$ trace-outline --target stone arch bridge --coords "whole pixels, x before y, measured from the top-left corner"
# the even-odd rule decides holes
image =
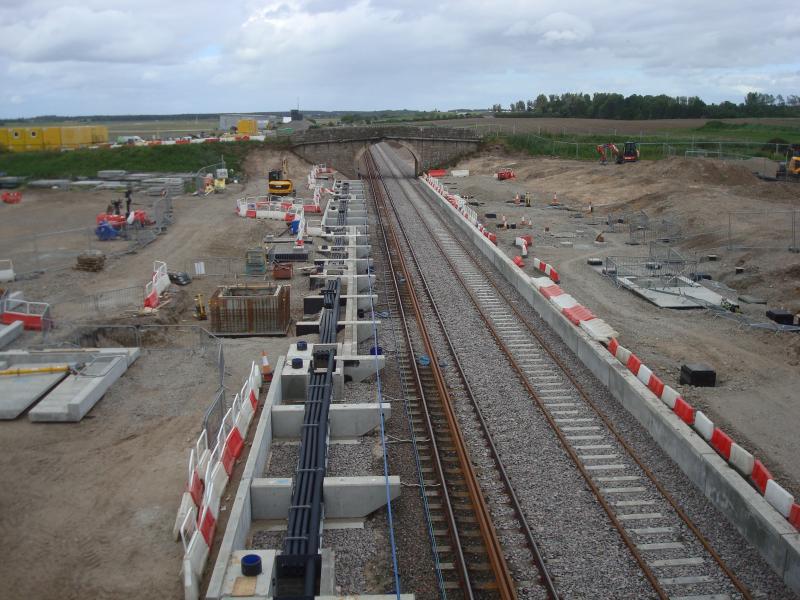
[[[473,130],[460,128],[399,126],[375,127],[365,127],[344,127],[313,129],[291,136],[291,145],[292,151],[309,162],[328,164],[349,177],[356,177],[356,164],[370,145],[385,141],[395,142],[408,150],[414,159],[416,175],[429,169],[450,164],[459,158],[477,150],[482,140]]]

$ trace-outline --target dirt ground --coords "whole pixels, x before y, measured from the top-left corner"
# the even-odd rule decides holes
[[[587,264],[588,257],[647,256],[648,247],[628,245],[629,233],[605,233],[605,244],[594,243],[607,214],[642,209],[651,218],[670,218],[679,223],[686,239],[675,246],[686,255],[700,259],[699,269],[740,294],[751,294],[767,300],[767,308],[783,307],[800,312],[800,255],[788,252],[792,232],[780,210],[800,209],[800,185],[760,181],[743,167],[702,159],[676,159],[621,165],[610,165],[507,154],[498,147],[459,163],[456,168],[470,170],[470,177],[445,179],[481,205],[473,207],[492,230],[497,222],[483,217],[486,212],[495,212],[518,224],[524,215],[533,221],[531,229],[498,231],[498,244],[512,256],[519,253],[512,243],[519,233],[533,233],[534,243],[529,254],[553,264],[561,274],[564,289],[619,331],[621,344],[634,350],[649,367],[733,436],[736,441],[762,459],[781,483],[800,495],[800,437],[796,436],[800,415],[797,393],[800,385],[800,333],[771,333],[737,325],[734,321],[710,316],[705,310],[662,310],[616,285]],[[681,363],[706,362],[717,370],[717,388],[677,386]],[[734,220],[734,239],[757,249],[738,251],[727,250],[728,211],[763,210],[772,216]],[[512,164],[517,179],[501,182],[491,177],[497,168]],[[520,191],[534,194],[534,206],[529,209],[514,206],[513,197]],[[742,311],[765,322],[765,306],[742,304]],[[546,206],[556,192],[562,205],[574,210],[558,210]],[[704,262],[708,253],[718,254],[719,262]],[[735,266],[744,266],[744,274],[735,275]],[[534,275],[530,259],[524,270]]]
[[[203,413],[214,397],[217,374],[213,361],[176,332],[151,345],[79,424],[42,424],[29,422],[26,417],[0,423],[0,577],[0,599],[183,598],[179,575],[182,546],[171,539],[171,530],[185,483],[189,448],[200,432]],[[12,284],[11,289],[22,289],[28,299],[51,302],[56,323],[53,339],[70,339],[73,321],[91,318],[66,301],[86,293],[142,285],[150,278],[153,260],[165,260],[171,270],[183,269],[194,257],[241,257],[246,248],[258,245],[264,234],[283,232],[285,224],[240,218],[234,214],[235,197],[264,193],[266,169],[281,162],[278,153],[266,151],[250,157],[248,185],[232,185],[227,192],[203,198],[185,196],[174,199],[175,222],[166,233],[137,253],[111,259],[101,273],[87,273],[66,269]],[[0,237],[89,225],[115,194],[47,191],[25,191],[23,204],[3,207],[0,217]],[[250,364],[264,349],[274,357],[285,353],[293,337],[230,339],[225,341],[226,385],[236,392]],[[139,317],[126,313],[102,319],[101,323],[160,323],[192,325],[193,294],[208,293],[222,280],[205,277],[182,289],[158,316]],[[299,318],[308,280],[295,275],[292,292],[293,318]],[[288,169],[302,195],[310,166],[291,156]],[[13,348],[41,343],[41,335],[27,332]]]

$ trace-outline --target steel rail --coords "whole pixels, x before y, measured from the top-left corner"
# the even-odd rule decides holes
[[[503,600],[511,600],[517,597],[513,578],[507,564],[485,500],[473,469],[444,378],[439,367],[439,362],[431,340],[424,326],[423,315],[415,294],[408,294],[418,325],[424,348],[430,358],[431,372],[442,406],[459,461],[459,466],[464,478],[475,515],[500,596]],[[375,198],[385,202],[385,197],[378,186],[373,184],[380,176],[371,153],[365,153],[365,160]],[[396,257],[407,284],[411,283],[411,274],[400,249],[400,244],[394,228],[388,223],[389,235],[398,251]],[[468,572],[464,564],[464,572],[470,596],[472,594]],[[463,551],[458,547],[457,551],[463,558]],[[426,418],[429,423],[431,418],[426,413]]]
[[[455,549],[456,568],[464,593],[470,600],[475,599],[469,584],[469,575],[466,562],[459,537],[451,500],[445,482],[444,471],[439,454],[433,425],[431,421],[421,377],[415,361],[411,361],[413,376],[417,394],[424,408],[425,422],[429,442],[433,448],[432,459],[437,478],[441,485],[441,491],[448,531],[451,542],[451,547]],[[410,328],[405,311],[402,304],[402,295],[394,268],[391,268],[392,282],[396,296],[398,309],[403,326],[403,331],[408,349],[413,359],[413,346]],[[373,199],[378,210],[378,198],[380,191],[377,187],[375,178],[372,174],[371,165],[367,164],[368,180]],[[387,258],[390,263],[393,254],[380,215],[380,211],[376,210]]]
[[[506,303],[520,321],[567,377],[581,397],[604,424],[679,517],[689,528],[706,551],[714,560],[745,600],[751,600],[752,596],[747,588],[735,575],[690,518],[656,477],[646,466],[608,418],[598,407],[566,365],[555,353],[541,335],[537,332],[509,298],[493,281],[492,274],[475,259],[458,236],[453,236],[454,240],[470,258],[479,271],[486,276],[486,280]],[[526,389],[534,399],[552,428],[612,522],[659,597],[668,600],[669,596],[662,587],[630,538],[582,464],[579,458],[556,424],[538,393],[533,389],[524,373],[484,312],[473,294],[448,255],[438,242],[416,206],[413,207],[431,235],[432,240],[448,263],[500,348],[504,353]]]
[[[510,499],[512,508],[522,527],[522,531],[540,574],[540,579],[550,598],[557,600],[559,596],[538,544],[535,539],[528,522],[493,439],[487,423],[457,354],[455,347],[445,326],[445,321],[441,314],[424,276],[419,266],[419,262],[405,228],[400,225],[400,231],[409,247],[411,255],[420,273],[426,295],[438,322],[445,341],[449,349],[466,394],[477,417],[485,440],[488,445],[501,477],[504,488]],[[400,217],[387,189],[386,194],[389,199],[399,224]],[[381,181],[386,189],[385,181]]]

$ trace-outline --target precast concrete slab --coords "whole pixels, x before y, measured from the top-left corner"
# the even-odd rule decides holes
[[[127,356],[112,355],[110,356],[98,356],[79,375],[70,375],[55,388],[28,413],[29,419],[35,422],[77,422],[81,420],[113,384],[127,369]]]
[[[91,362],[97,355],[119,356],[124,354],[128,366],[140,356],[141,351],[137,346],[127,348],[87,348],[66,350],[62,349],[50,349],[38,351],[16,350],[11,350],[0,352],[0,360],[11,366],[21,363],[32,364],[67,364],[74,366]]]
[[[8,325],[0,325],[0,348],[4,348],[20,336],[24,328],[24,325],[22,321],[16,321]]]
[[[225,572],[222,588],[222,598],[258,598],[265,599],[272,596],[272,581],[274,573],[274,567],[277,550],[236,550],[231,553]],[[261,558],[262,572],[256,576],[243,576],[241,570],[241,559],[246,555],[256,555]]]
[[[5,420],[15,419],[28,408],[44,396],[68,375],[68,371],[61,372],[0,376],[0,419]],[[18,369],[33,368],[41,368],[41,364],[22,364],[13,366]]]
[[[690,309],[701,308],[709,304],[720,306],[724,297],[702,286],[691,285],[668,287],[644,287],[637,284],[634,278],[620,277],[618,280],[622,286],[657,306],[661,308],[684,309]]]
[[[325,507],[325,519],[354,519],[366,517],[386,504],[386,479],[382,476],[363,476],[359,477],[325,477],[323,484],[323,499]],[[288,514],[292,488],[292,478],[253,478],[250,487],[251,515],[253,520],[263,520],[286,519]],[[392,501],[401,495],[400,476],[390,476],[388,484]]]
[[[330,406],[329,416],[330,422],[330,436],[334,438],[356,438],[364,435],[379,426],[381,411],[387,421],[391,416],[391,403],[359,403],[355,404],[335,403]],[[305,409],[304,404],[278,405],[272,407],[272,433],[274,438],[299,438]]]

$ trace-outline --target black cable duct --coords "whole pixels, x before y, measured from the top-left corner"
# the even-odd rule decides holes
[[[332,398],[332,382],[336,353],[335,347],[314,352],[314,363],[307,390],[298,461],[288,516],[288,526],[282,554],[276,558],[275,598],[279,600],[312,600],[318,592],[318,583],[321,561],[319,552],[324,510],[323,499],[323,485],[326,469],[329,426],[329,411]],[[324,303],[320,326],[320,344],[335,344],[340,310],[340,278],[328,282],[323,293]]]

